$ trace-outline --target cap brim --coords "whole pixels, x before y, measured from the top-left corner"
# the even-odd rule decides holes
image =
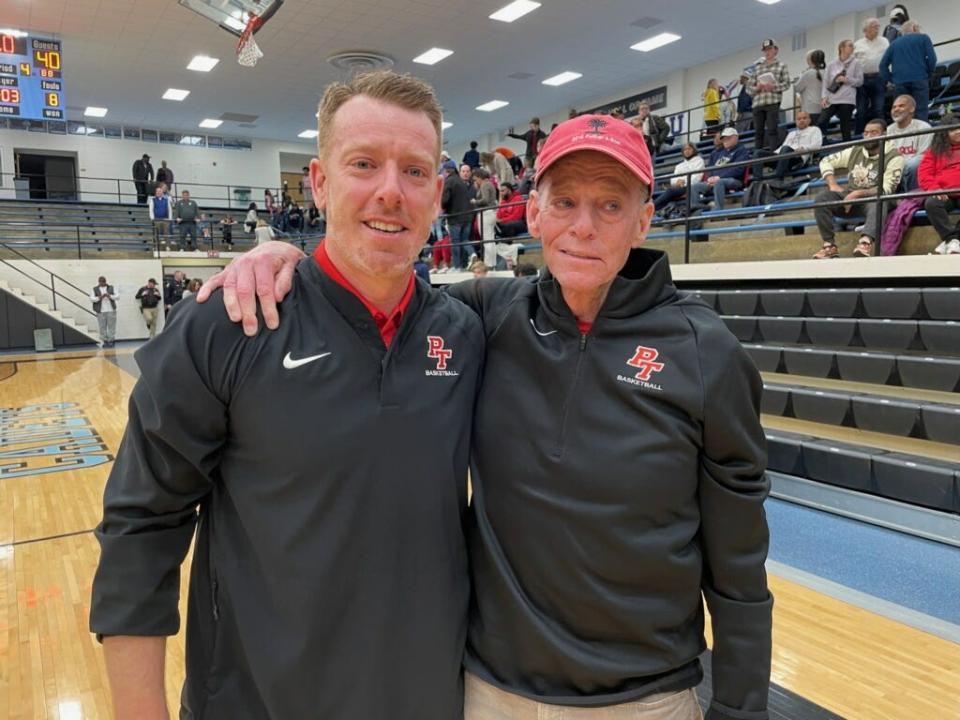
[[[587,141],[561,151],[554,155],[548,164],[542,168],[537,168],[535,176],[535,183],[539,182],[545,172],[560,159],[576,152],[593,150],[599,152],[615,160],[625,167],[646,185],[651,187],[653,178],[652,167],[647,171],[640,166],[622,157],[612,149],[608,143],[602,143]]]

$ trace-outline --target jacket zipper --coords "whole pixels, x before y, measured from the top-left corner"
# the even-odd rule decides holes
[[[569,385],[563,408],[559,433],[553,453],[554,456],[558,458],[562,456],[565,448],[565,433],[571,405],[573,401],[584,355],[587,344],[587,334],[581,332],[578,348],[577,360],[572,378]]]
[[[215,577],[212,581],[212,613],[214,621],[219,621],[220,617],[218,599],[218,582]]]

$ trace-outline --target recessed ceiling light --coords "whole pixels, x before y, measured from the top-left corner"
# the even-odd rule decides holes
[[[168,88],[162,97],[167,100],[182,101],[190,94],[190,90]]]
[[[443,131],[453,126],[453,123],[445,121],[441,123],[441,127]]]
[[[763,4],[772,5],[777,3],[781,1],[779,0],[757,0]]]
[[[681,39],[681,36],[673,33],[664,32],[645,40],[632,45],[631,49],[643,52],[649,52],[656,49]]]
[[[580,78],[583,77],[581,73],[567,71],[541,81],[543,85],[559,86]]]
[[[489,16],[490,19],[506,22],[512,22],[540,7],[541,3],[530,0],[515,0],[515,1],[497,11]]]
[[[433,65],[448,57],[453,54],[453,51],[441,48],[434,47],[418,56],[413,59],[412,61],[420,64]]]
[[[222,125],[223,121],[218,119],[212,119],[208,118],[203,120],[199,123],[199,127],[204,128],[208,128],[213,129],[217,128]]]
[[[196,55],[190,62],[186,68],[190,70],[200,72],[209,72],[219,63],[219,59],[203,55]]]
[[[107,114],[108,110],[107,108],[97,107],[93,106],[89,106],[84,110],[84,115],[90,117],[103,117]]]
[[[299,133],[297,137],[308,139],[312,139],[318,137],[318,131],[313,129],[308,129]]]
[[[506,106],[510,103],[506,101],[497,100],[493,100],[476,107],[476,110],[487,112],[491,112]]]

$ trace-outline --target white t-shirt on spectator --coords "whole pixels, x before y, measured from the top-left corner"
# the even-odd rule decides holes
[[[258,245],[262,244],[274,239],[276,236],[274,230],[271,226],[267,225],[268,226],[260,226],[255,229],[255,244]]]
[[[823,142],[822,133],[819,127],[815,125],[812,125],[803,130],[796,128],[789,132],[784,142],[777,151],[778,152],[785,147],[791,148],[795,151],[813,151],[821,148]],[[803,155],[804,160],[809,161],[811,155]]]
[[[681,181],[688,177],[682,174],[691,171],[703,170],[705,163],[702,156],[698,155],[682,161],[674,168],[674,176],[670,181],[671,186],[679,186]],[[687,186],[702,181],[703,173],[690,175],[687,181]]]
[[[881,59],[889,44],[888,40],[882,36],[878,35],[872,42],[863,36],[854,43],[854,56],[860,63],[863,69],[864,74],[875,74],[879,73],[879,64]]]
[[[891,145],[897,148],[903,157],[919,156],[930,147],[932,140],[932,134],[887,140],[887,147]],[[928,129],[932,126],[926,121],[915,119],[906,127],[901,129],[895,122],[887,127],[887,136],[895,136],[900,134],[918,131],[924,129]]]

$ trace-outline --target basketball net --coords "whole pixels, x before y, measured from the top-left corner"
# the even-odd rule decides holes
[[[258,27],[262,24],[262,20],[256,14],[250,14],[246,27],[240,37],[237,47],[237,53],[238,63],[243,66],[252,67],[256,65],[258,61],[264,54],[255,41],[253,34]]]

